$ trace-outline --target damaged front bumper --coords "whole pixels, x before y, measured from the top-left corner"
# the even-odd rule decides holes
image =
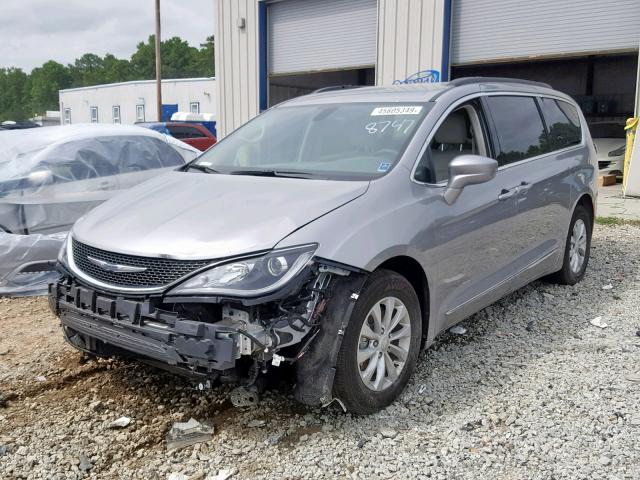
[[[316,405],[330,400],[336,358],[351,310],[366,276],[364,272],[342,268],[334,265],[315,263],[282,291],[260,299],[236,299],[213,297],[126,296],[96,289],[80,281],[67,271],[63,271],[60,281],[49,286],[49,306],[60,319],[66,340],[77,349],[94,355],[137,358],[174,372],[204,380],[217,380],[251,385],[260,373],[283,362],[296,363],[296,397],[305,403]]]

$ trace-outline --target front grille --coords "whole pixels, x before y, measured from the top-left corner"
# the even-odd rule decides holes
[[[188,261],[137,256],[109,252],[86,245],[73,239],[72,244],[74,262],[77,268],[85,274],[94,279],[107,284],[120,287],[147,288],[161,287],[169,284],[211,263],[211,260],[198,260]],[[112,272],[104,269],[90,262],[87,257],[92,257],[112,264],[146,268],[145,272]]]

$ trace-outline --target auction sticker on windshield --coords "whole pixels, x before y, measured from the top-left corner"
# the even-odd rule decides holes
[[[391,106],[387,107],[375,107],[371,113],[371,116],[392,115],[419,115],[422,109],[422,106]]]

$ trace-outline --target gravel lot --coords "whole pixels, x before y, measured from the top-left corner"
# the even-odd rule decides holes
[[[443,334],[432,348],[422,353],[416,373],[400,400],[381,413],[365,418],[345,415],[336,407],[312,410],[294,403],[289,388],[268,391],[257,408],[237,409],[230,405],[227,387],[203,394],[181,379],[146,366],[111,360],[82,362],[81,356],[65,344],[44,299],[0,299],[0,396],[0,478],[133,478],[214,479],[220,470],[229,470],[233,478],[302,478],[599,479],[640,479],[640,338],[636,333],[640,325],[640,228],[631,226],[598,227],[594,236],[591,264],[584,282],[574,287],[562,287],[536,282],[462,323],[468,330],[465,335]],[[164,438],[173,423],[191,418],[215,424],[214,440],[168,453]],[[131,423],[123,429],[108,429],[109,423],[122,416],[132,417]],[[610,326],[602,329],[589,323],[597,315]]]

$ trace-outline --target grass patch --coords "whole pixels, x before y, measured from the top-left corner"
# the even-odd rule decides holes
[[[640,220],[636,219],[626,219],[617,217],[609,216],[603,216],[595,218],[595,223],[601,225],[606,225],[610,226],[614,225],[627,225],[640,226]]]

